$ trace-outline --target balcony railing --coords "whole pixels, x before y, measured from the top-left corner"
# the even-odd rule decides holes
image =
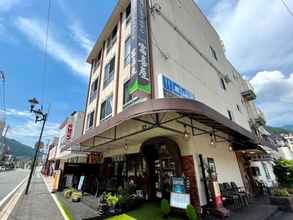
[[[249,81],[246,80],[243,82],[241,95],[249,101],[256,99],[256,94],[254,90],[254,89],[249,82]]]

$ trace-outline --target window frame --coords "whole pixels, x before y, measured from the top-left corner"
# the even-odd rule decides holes
[[[113,95],[108,96],[101,104],[100,109],[100,121],[103,121],[109,119],[111,116],[112,118],[113,110]],[[110,100],[111,113],[110,113],[103,115],[103,106],[105,103],[105,111],[104,111],[106,114],[107,104]]]
[[[127,27],[129,23],[130,23],[131,19],[131,4],[130,2],[125,11],[125,21]]]
[[[217,62],[218,60],[218,59],[216,51],[212,46],[210,46],[210,50],[213,57]]]
[[[232,121],[233,121],[233,117],[234,119],[232,111],[228,109],[227,111],[228,115],[228,118]]]
[[[87,114],[87,129],[89,129],[93,127],[94,125],[94,117],[95,111],[94,110],[92,111],[91,112]],[[91,126],[90,124],[91,121]]]
[[[128,36],[125,41],[124,48],[124,67],[130,64],[131,58],[131,36]],[[129,48],[128,54],[126,54],[127,50],[127,48],[126,50],[128,44]]]
[[[90,92],[90,99],[89,103],[90,103],[94,100],[96,99],[98,87],[99,79],[99,77],[98,77],[91,83]],[[92,89],[96,88],[95,89],[95,90]]]
[[[115,44],[117,40],[118,26],[116,25],[113,29],[110,35],[107,40],[107,53],[109,53],[111,49],[112,49]]]
[[[103,89],[104,89],[113,81],[115,73],[115,65],[116,59],[115,54],[105,66],[104,70],[103,83]],[[113,68],[111,72],[110,70],[111,66],[111,62],[113,64]],[[107,79],[106,77],[107,75]]]
[[[220,77],[220,80],[221,88],[226,91],[227,90],[227,86],[226,86],[224,78]]]
[[[123,108],[124,108],[130,105],[135,99],[136,98],[132,95],[128,93],[128,97],[132,97],[130,99],[126,100],[125,99],[126,94],[125,93],[126,87],[125,87],[127,83],[128,85],[127,89],[129,87],[131,80],[129,79],[127,80],[123,83]]]

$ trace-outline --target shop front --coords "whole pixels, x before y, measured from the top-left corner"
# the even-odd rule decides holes
[[[103,156],[100,172],[107,183],[101,184],[101,191],[116,191],[131,184],[135,187],[135,192],[145,200],[156,200],[164,198],[172,200],[171,196],[174,191],[174,178],[181,177],[184,182],[184,190],[192,204],[199,209],[210,204],[214,205],[219,196],[217,184],[225,182],[234,182],[240,187],[244,187],[244,182],[235,152],[245,150],[256,149],[255,137],[248,131],[202,103],[192,100],[176,98],[150,100],[130,107],[121,113],[101,123],[98,127],[89,130],[77,141],[82,145],[81,150],[88,152],[100,152]]]

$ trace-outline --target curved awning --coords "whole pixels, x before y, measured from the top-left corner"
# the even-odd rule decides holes
[[[223,115],[218,112],[214,110],[210,107],[198,101],[188,99],[178,98],[165,98],[163,99],[153,99],[142,102],[129,107],[127,109],[106,121],[103,122],[98,126],[94,128],[87,130],[86,133],[76,141],[82,145],[82,144],[92,138],[98,136],[109,129],[113,128],[129,120],[138,118],[144,116],[159,113],[178,113],[184,116],[189,117],[203,124],[216,130],[221,131],[228,134],[234,138],[239,140],[243,143],[251,145],[256,145],[256,139],[255,135],[251,132],[245,129]]]

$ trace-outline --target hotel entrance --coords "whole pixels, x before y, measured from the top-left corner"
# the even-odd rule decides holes
[[[150,200],[155,200],[163,198],[170,199],[171,185],[171,178],[175,176],[182,176],[180,153],[179,148],[175,142],[170,139],[166,137],[157,137],[147,141],[142,145],[141,150],[144,156],[146,162],[147,168],[147,175],[146,173],[148,179],[147,190]]]

